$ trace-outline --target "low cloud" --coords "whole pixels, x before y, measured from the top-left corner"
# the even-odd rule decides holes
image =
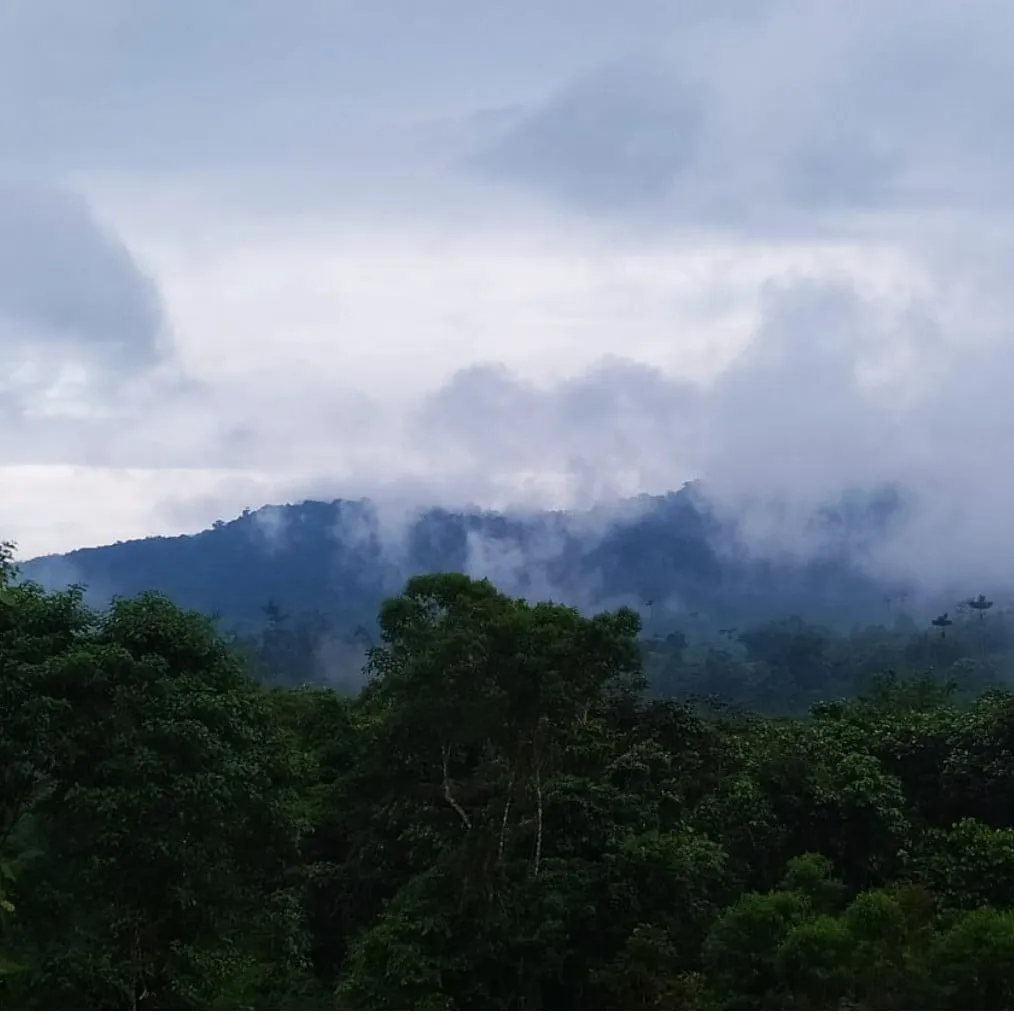
[[[436,447],[453,459],[463,457],[476,472],[484,467],[495,473],[531,474],[551,481],[554,475],[565,483],[562,493],[567,501],[586,505],[633,490],[654,487],[689,468],[699,423],[700,392],[690,384],[668,378],[657,369],[612,357],[601,361],[580,375],[546,386],[516,378],[503,366],[473,366],[457,374],[425,403],[412,430],[419,449]]]
[[[1014,355],[1004,339],[972,354],[944,342],[926,342],[925,317],[908,306],[891,308],[868,302],[848,287],[804,284],[770,293],[762,325],[743,354],[710,384],[691,385],[657,371],[609,360],[563,383],[538,387],[496,367],[463,371],[432,397],[420,417],[417,439],[466,459],[475,471],[529,467],[561,477],[570,503],[581,503],[583,488],[631,495],[641,489],[663,490],[700,477],[706,495],[756,552],[808,554],[818,548],[810,521],[817,510],[851,491],[899,490],[907,509],[863,564],[882,577],[932,583],[1009,582],[1006,553],[1012,549],[1005,519],[1014,508],[1014,485],[1001,465],[1005,435],[1012,422],[1007,394],[1014,382]]]
[[[242,13],[195,3],[33,0],[0,9],[0,104],[10,144],[0,194],[0,423],[4,424],[2,525],[34,550],[205,524],[249,506],[313,496],[376,497],[406,518],[419,503],[582,507],[699,478],[755,545],[807,551],[809,513],[844,490],[903,488],[906,520],[867,565],[933,582],[1005,581],[1014,490],[1003,466],[1012,416],[1011,296],[1014,147],[1005,126],[1014,88],[1008,45],[1014,7],[1000,0],[813,3],[803,0],[684,5],[654,0],[514,3],[508,14],[465,0],[423,14],[395,2],[248,3]],[[475,545],[472,563],[517,576],[520,564]],[[535,574],[548,550],[532,547]]]

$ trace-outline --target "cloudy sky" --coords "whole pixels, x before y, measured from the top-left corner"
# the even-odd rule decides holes
[[[901,480],[927,505],[905,549],[926,567],[996,566],[995,538],[1008,538],[1014,491],[1007,456],[1014,425],[1011,270],[1014,266],[1014,68],[1008,59],[1014,8],[1007,0],[581,0],[248,0],[233,4],[186,0],[3,0],[0,4],[0,456],[0,530],[28,555],[137,536],[197,529],[249,506],[313,496],[395,495],[445,502],[577,504],[702,477],[731,502],[775,493],[803,506],[847,485]]]

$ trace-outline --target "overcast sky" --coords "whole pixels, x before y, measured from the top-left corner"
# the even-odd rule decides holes
[[[722,0],[243,0],[1,0],[0,5],[0,310],[1,532],[30,554],[195,528],[269,501],[398,492],[423,501],[574,504],[703,478],[731,501],[778,493],[802,508],[844,485],[902,480],[929,506],[899,554],[905,566],[999,568],[995,539],[1010,539],[1014,363],[1011,344],[1014,184],[1014,5],[1005,0]]]

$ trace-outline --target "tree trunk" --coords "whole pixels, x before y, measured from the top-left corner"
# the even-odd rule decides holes
[[[498,846],[498,861],[502,862],[503,860],[508,823],[512,803],[513,781],[513,775],[508,783],[507,792],[507,796],[503,811],[500,830]]]
[[[444,797],[446,801],[456,812],[466,830],[471,830],[471,822],[468,815],[453,795],[448,771],[449,767],[450,745],[445,743],[442,750],[442,766]]]
[[[533,871],[535,876],[539,875],[541,863],[543,844],[543,798],[541,780],[541,770],[536,768],[535,779],[537,810],[537,826],[536,843],[533,864]]]

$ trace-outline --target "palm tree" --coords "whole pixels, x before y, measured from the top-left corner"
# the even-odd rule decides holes
[[[980,593],[977,597],[970,599],[965,602],[966,606],[977,613],[980,623],[984,620],[986,612],[993,606],[993,602]],[[985,631],[981,629],[979,641],[980,660],[984,659],[986,654]]]
[[[964,604],[969,608],[977,612],[980,621],[984,619],[985,613],[995,604],[980,593],[977,597],[967,600]]]
[[[946,636],[946,628],[953,625],[953,621],[949,618],[949,614],[945,612],[936,617],[931,621],[931,625],[940,629],[940,635],[942,641]]]

